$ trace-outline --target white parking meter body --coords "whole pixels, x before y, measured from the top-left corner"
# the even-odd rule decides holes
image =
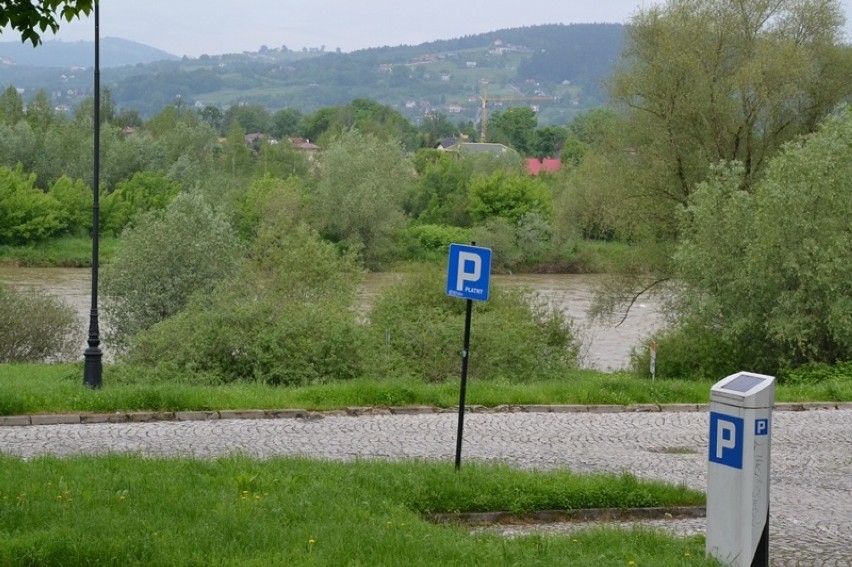
[[[770,376],[742,372],[727,377],[712,386],[710,396],[710,430],[708,466],[706,553],[728,565],[737,566],[768,566],[769,485],[772,405],[774,401],[775,379]]]

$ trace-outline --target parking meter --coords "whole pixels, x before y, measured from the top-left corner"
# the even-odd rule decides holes
[[[774,401],[775,378],[770,376],[741,372],[725,378],[712,386],[710,394],[706,553],[728,565],[739,567],[768,566],[769,485],[772,405]]]

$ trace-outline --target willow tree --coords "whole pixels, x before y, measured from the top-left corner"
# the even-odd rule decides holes
[[[769,159],[782,145],[800,135],[814,131],[820,120],[851,94],[852,51],[842,43],[843,12],[837,0],[670,0],[638,12],[629,26],[629,39],[623,63],[612,76],[611,91],[614,101],[626,109],[625,145],[631,148],[631,164],[634,192],[640,192],[664,204],[686,204],[697,183],[708,177],[709,165],[722,161],[737,161],[743,164],[741,185],[747,191],[759,177]]]
[[[749,194],[764,175],[768,162],[787,142],[814,131],[821,120],[852,94],[852,51],[842,40],[844,19],[838,0],[670,0],[638,11],[630,25],[623,59],[610,80],[611,95],[621,120],[595,148],[596,160],[583,160],[599,166],[587,173],[617,207],[609,216],[617,236],[642,245],[635,246],[625,269],[642,274],[608,292],[601,310],[609,313],[633,302],[639,294],[672,276],[671,254],[682,235],[676,212],[687,206],[698,185],[709,178],[712,167],[720,163],[737,163],[737,188]],[[581,164],[579,174],[588,168]]]

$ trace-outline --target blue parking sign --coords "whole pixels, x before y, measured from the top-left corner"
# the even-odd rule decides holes
[[[457,244],[451,244],[449,250],[449,256],[446,292],[449,296],[480,301],[486,301],[489,295],[491,262],[491,250],[487,248]]]
[[[716,412],[710,412],[709,461],[728,466],[737,469],[743,469],[744,429],[744,419]]]

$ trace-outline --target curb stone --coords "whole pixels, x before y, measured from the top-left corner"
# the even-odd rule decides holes
[[[321,419],[327,416],[348,416],[353,417],[387,415],[421,415],[459,412],[457,407],[442,408],[433,406],[354,406],[336,410],[319,411],[300,409],[237,410],[154,412],[118,412],[105,414],[91,413],[67,414],[42,414],[7,416],[0,416],[0,427],[11,426],[88,424],[109,423],[146,423],[162,421],[188,421],[274,419]],[[709,404],[646,404],[624,405],[585,405],[567,404],[563,405],[502,405],[491,408],[480,405],[467,405],[467,411],[474,413],[647,413],[672,412],[709,412]],[[774,404],[774,411],[806,412],[811,411],[852,411],[852,402],[820,402],[792,403],[787,402]]]
[[[423,517],[433,523],[444,524],[484,525],[503,524],[553,523],[562,522],[593,522],[665,519],[706,518],[706,506],[676,506],[674,507],[628,508],[604,508],[561,510],[549,510],[537,511],[526,514],[519,514],[505,511],[457,513],[438,513],[428,514]]]

